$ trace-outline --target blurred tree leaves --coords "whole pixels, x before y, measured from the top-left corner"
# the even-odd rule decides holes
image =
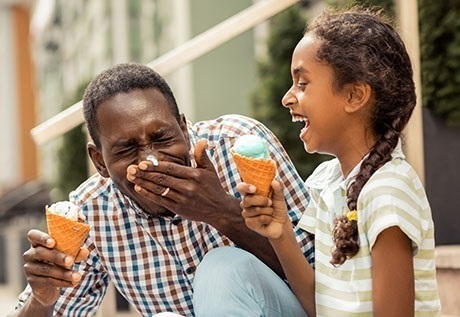
[[[272,130],[279,139],[290,156],[300,175],[305,179],[313,171],[320,162],[331,157],[317,154],[311,155],[306,153],[299,138],[299,134],[304,123],[292,123],[289,111],[282,106],[281,101],[282,97],[292,84],[290,70],[290,66],[292,53],[298,41],[302,38],[306,23],[306,11],[299,5],[295,5],[275,16],[270,22],[270,28],[267,45],[267,54],[266,58],[258,62],[258,71],[259,83],[252,97],[252,103],[256,119],[260,120]]]
[[[86,147],[87,140],[85,131],[84,124],[81,124],[66,133],[62,137],[62,141],[57,153],[57,174],[55,184],[56,188],[58,191],[56,199],[63,200],[68,200],[68,194],[87,178],[88,174],[88,165]],[[87,83],[79,85],[74,94],[63,104],[67,105],[71,105],[81,100]]]
[[[422,94],[423,105],[427,107],[444,120],[447,126],[460,126],[460,1],[456,0],[436,1],[438,0],[419,0],[420,53],[421,59]]]
[[[390,16],[394,16],[395,8],[395,4],[394,0],[326,0],[326,3],[330,6],[335,8],[342,9],[350,8],[354,6],[368,7],[379,8],[383,9],[386,15]]]

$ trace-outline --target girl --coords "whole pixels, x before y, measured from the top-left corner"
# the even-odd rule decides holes
[[[282,104],[291,112],[293,122],[302,121],[305,125],[299,134],[307,153],[331,153],[335,158],[320,165],[306,181],[311,199],[298,227],[315,234],[316,259],[315,270],[307,262],[298,247],[286,211],[282,184],[278,181],[272,182],[273,194],[271,199],[256,195],[254,185],[242,183],[236,187],[244,197],[242,214],[248,227],[269,239],[281,263],[292,290],[309,316],[440,316],[440,308],[435,273],[433,224],[429,205],[420,180],[411,166],[407,163],[401,150],[401,134],[409,119],[416,103],[415,91],[410,60],[403,43],[395,30],[375,13],[361,10],[339,13],[324,13],[312,23],[294,50],[291,66],[293,84],[282,99]]]

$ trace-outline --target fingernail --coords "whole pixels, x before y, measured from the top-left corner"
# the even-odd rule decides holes
[[[129,166],[127,170],[127,173],[131,175],[135,175],[136,174],[136,170],[133,166]]]
[[[148,169],[148,165],[144,163],[140,163],[139,165],[139,169],[143,170],[147,170]]]
[[[134,181],[136,177],[134,175],[128,174],[127,177],[128,180],[133,181]]]
[[[73,262],[73,260],[70,256],[66,256],[64,259],[64,263],[66,266],[70,266]]]
[[[48,238],[45,240],[45,244],[47,247],[51,247],[52,245],[52,238]]]
[[[72,281],[76,282],[80,281],[81,277],[82,277],[81,274],[75,272],[73,273],[72,274]]]

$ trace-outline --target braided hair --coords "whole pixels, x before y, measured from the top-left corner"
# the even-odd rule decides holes
[[[345,84],[357,82],[365,82],[372,88],[374,103],[371,112],[371,127],[376,137],[375,143],[361,165],[358,173],[347,189],[347,204],[350,211],[357,210],[357,200],[362,189],[374,172],[391,159],[391,155],[396,146],[416,104],[416,99],[411,62],[403,42],[394,28],[380,16],[382,12],[359,8],[340,13],[327,12],[318,17],[306,30],[306,34],[310,34],[321,40],[317,54],[318,60],[326,61],[333,69],[335,76],[333,88],[339,91]],[[358,228],[356,220],[349,220],[345,215],[336,220],[333,236],[334,246],[331,263],[335,265],[341,265],[349,258],[353,257],[359,250]]]

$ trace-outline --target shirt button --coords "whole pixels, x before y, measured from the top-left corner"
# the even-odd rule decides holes
[[[188,274],[190,274],[194,273],[195,269],[194,267],[188,267],[185,272]]]
[[[177,226],[178,225],[179,225],[182,220],[178,215],[175,215],[172,220],[172,224]]]

